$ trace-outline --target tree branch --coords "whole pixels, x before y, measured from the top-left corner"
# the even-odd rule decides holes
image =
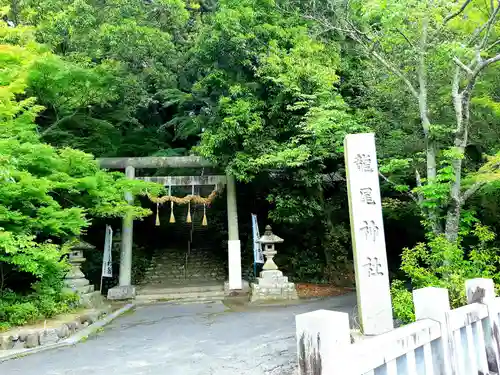
[[[414,48],[414,45],[413,44],[409,39],[401,30],[397,29],[394,30],[401,35],[412,48]]]
[[[485,51],[489,51],[490,50],[494,47],[500,43],[500,39],[498,39],[485,49]]]
[[[325,30],[330,31],[334,30],[337,31],[344,33],[351,36],[352,30],[347,29],[340,27],[332,25],[331,23],[314,16],[307,14],[303,14],[302,17],[304,19],[317,22],[325,27]],[[281,8],[277,7],[279,8],[277,9],[283,9]]]
[[[44,136],[51,131],[56,127],[62,122],[73,117],[78,113],[78,109],[77,109],[70,115],[62,117],[64,118],[58,119],[51,125],[40,133],[40,136]]]
[[[379,176],[385,181],[391,185],[396,186],[397,186],[397,184],[391,181],[385,176],[380,172],[379,171]],[[414,194],[413,194],[409,191],[402,192],[411,198],[414,202],[419,203],[418,199],[416,198]]]
[[[419,98],[419,94],[410,81],[400,70],[394,67],[379,54],[375,51],[372,51],[368,50],[367,52],[372,54],[375,58],[391,72],[394,74],[403,81],[408,88],[410,92],[414,97],[418,99]]]
[[[480,44],[478,49],[481,49],[485,47],[489,37],[491,30],[493,24],[494,24],[498,14],[500,10],[500,1],[497,1],[498,5],[494,10],[486,23],[486,32],[481,43]]]
[[[480,44],[484,44],[487,40],[488,37],[491,30],[491,27],[494,22],[494,21],[497,16],[500,9],[500,2],[497,0],[497,2],[498,6],[496,8],[492,8],[492,13],[487,21],[481,26],[476,29],[467,44],[467,45],[471,46],[475,41],[482,33],[485,29],[488,29],[487,33],[486,33],[484,38],[483,36],[483,42]]]
[[[453,61],[461,68],[469,74],[472,75],[473,73],[473,71],[467,66],[460,61],[461,60],[456,57],[453,57]]]
[[[456,12],[452,13],[445,17],[444,21],[443,19],[443,24],[445,24],[452,20],[454,18],[461,14],[471,2],[473,0],[466,0],[462,5]]]
[[[348,36],[362,47],[366,53],[371,55],[383,65],[387,69],[401,79],[408,88],[411,94],[418,99],[419,95],[417,91],[409,79],[405,76],[403,72],[395,67],[386,59],[380,54],[369,46],[364,40],[371,42],[370,38],[368,35],[357,28],[348,20],[343,20],[344,24],[343,27],[336,26],[327,20],[310,14],[304,14],[301,16],[305,19],[317,22],[328,30],[333,30],[341,32]]]
[[[490,65],[500,61],[500,54],[497,55],[486,60],[481,61],[473,72],[469,79],[469,81],[467,85],[464,89],[462,93],[470,93],[475,84],[475,82],[480,73],[486,68]]]
[[[422,25],[421,35],[418,52],[418,62],[417,73],[419,85],[418,100],[419,109],[423,128],[426,137],[428,138],[429,136],[430,121],[428,116],[427,85],[427,77],[426,60],[425,62],[427,44],[428,30],[428,19],[424,18]],[[427,177],[430,178],[429,174]]]
[[[486,182],[482,181],[481,182],[477,182],[475,183],[468,189],[463,193],[461,198],[460,199],[460,203],[463,204],[474,194],[479,190],[485,185],[486,185]]]

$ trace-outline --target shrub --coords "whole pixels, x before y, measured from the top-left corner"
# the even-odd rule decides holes
[[[24,324],[36,321],[40,316],[39,312],[37,308],[34,303],[30,302],[23,302],[17,301],[12,304],[2,303],[0,301],[0,317],[4,324],[5,324],[5,328],[9,328],[9,326],[23,325]]]
[[[62,313],[68,312],[78,306],[79,299],[78,295],[71,293],[63,294],[59,293],[54,295],[40,295],[36,293],[26,296],[18,295],[9,290],[0,295],[0,331],[9,329],[13,326],[17,326],[32,323],[44,318],[49,318]]]
[[[393,308],[394,316],[403,323],[406,324],[415,321],[415,317],[412,293],[405,287],[404,283],[400,280],[394,280],[391,286],[391,293]]]
[[[494,239],[495,235],[486,227],[477,223],[470,234],[477,239],[476,244],[471,246],[466,250],[462,244],[464,236],[456,243],[451,243],[443,236],[436,236],[427,243],[420,243],[411,249],[405,248],[403,251],[401,269],[411,281],[411,285],[414,289],[432,286],[448,289],[451,307],[455,308],[466,304],[465,280],[475,278],[492,278],[498,286],[500,280],[500,276],[497,272],[500,261],[497,248],[488,247],[488,243]],[[393,300],[393,309],[396,318],[404,322],[414,321],[412,296],[401,281],[395,280],[392,285],[391,291]]]
[[[48,318],[53,316],[57,314],[59,312],[60,304],[56,301],[50,297],[42,296],[36,302],[36,307],[39,313],[43,316]]]

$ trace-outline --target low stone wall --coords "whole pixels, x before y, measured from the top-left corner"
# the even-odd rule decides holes
[[[85,312],[85,313],[71,321],[65,322],[56,327],[31,329],[25,329],[21,328],[3,333],[0,333],[0,350],[7,350],[28,348],[32,348],[56,343],[63,340],[82,329],[96,322],[108,312],[104,310]]]

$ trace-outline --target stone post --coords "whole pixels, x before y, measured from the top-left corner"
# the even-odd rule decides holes
[[[477,303],[487,303],[492,301],[495,297],[495,288],[493,279],[481,278],[472,279],[466,280],[466,285],[465,285],[468,304]]]
[[[349,319],[349,315],[346,313],[324,310],[318,310],[312,312],[296,315],[295,319],[296,323],[296,335],[298,359],[298,374],[303,375],[350,374],[350,365],[349,360],[356,360],[356,358],[346,358],[344,354],[344,349],[351,345]]]
[[[120,261],[119,282],[119,286],[112,288],[108,290],[108,299],[129,299],[135,297],[135,287],[131,286],[132,264],[133,229],[133,216],[130,214],[126,214],[122,221],[122,229],[121,248]],[[126,166],[126,177],[129,179],[135,179],[135,168],[131,166]],[[125,196],[126,201],[132,206],[134,199],[131,193],[127,192]]]
[[[432,357],[433,365],[435,373],[446,375],[451,375],[452,364],[450,354],[449,340],[446,319],[446,313],[450,311],[449,293],[446,288],[427,287],[413,290],[413,298],[415,310],[415,316],[416,320],[430,319],[439,322],[441,326],[441,339],[436,341],[432,344],[433,348]]]
[[[416,289],[413,292],[413,298],[415,310],[415,316],[416,320],[429,319],[435,320],[441,322],[445,322],[445,313],[450,310],[449,294],[447,288],[425,287],[426,288]]]
[[[483,374],[492,373],[499,373],[500,369],[500,349],[499,345],[500,337],[500,328],[498,322],[498,317],[500,313],[499,303],[495,303],[495,287],[493,279],[482,278],[468,279],[465,286],[468,304],[478,303],[487,305],[489,318],[482,321],[482,327],[478,326],[479,330],[482,328],[485,348],[484,353],[481,351],[480,355],[486,354],[487,369],[481,368]],[[483,358],[478,363],[485,363],[485,358]]]
[[[227,174],[227,206],[228,228],[228,257],[229,279],[229,290],[241,290],[242,288],[241,251],[241,244],[239,238],[236,193],[236,185],[234,176]]]
[[[358,313],[361,321],[362,331],[364,335],[377,335],[393,330],[393,321],[388,268],[385,241],[379,180],[374,133],[352,134],[345,136],[344,147],[350,216],[351,234],[354,258],[356,283],[356,291],[358,303]]]

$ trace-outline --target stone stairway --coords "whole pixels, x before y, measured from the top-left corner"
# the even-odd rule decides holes
[[[213,252],[205,248],[194,248],[189,251],[185,249],[164,249],[157,252],[153,258],[151,265],[146,274],[144,282],[138,289],[136,300],[140,302],[170,301],[177,302],[201,302],[219,300],[224,299],[224,282],[226,278],[226,263],[223,259],[219,259]]]
[[[208,283],[205,285],[200,283],[199,285],[192,284],[184,286],[180,285],[169,287],[148,286],[144,288],[140,288],[136,297],[136,301],[140,303],[167,302],[186,303],[200,303],[224,300],[225,294],[223,283],[216,284],[214,283]]]
[[[165,249],[157,253],[153,258],[151,266],[147,270],[143,284],[151,286],[154,285],[165,286],[190,284],[200,282],[224,282],[226,278],[226,266],[223,260],[218,259],[208,249],[193,249],[189,252],[176,249]]]

